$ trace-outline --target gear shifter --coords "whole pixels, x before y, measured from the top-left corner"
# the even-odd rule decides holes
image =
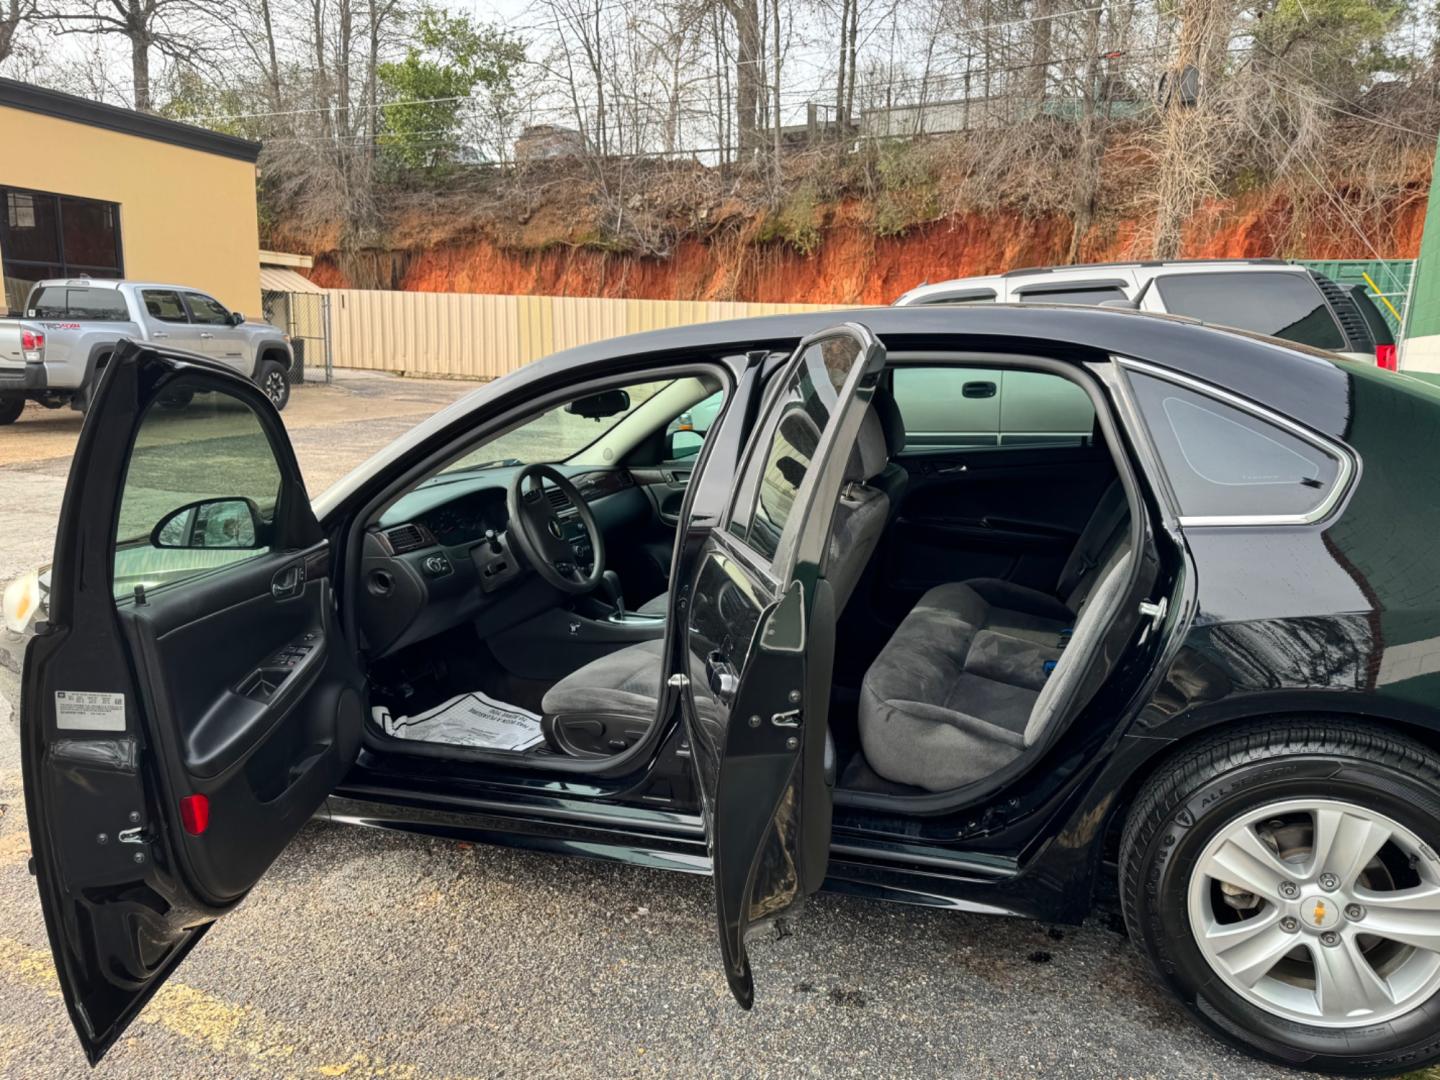
[[[625,617],[625,609],[619,574],[612,570],[605,570],[595,590],[597,597],[608,603],[614,610],[613,618],[617,621],[623,621]]]

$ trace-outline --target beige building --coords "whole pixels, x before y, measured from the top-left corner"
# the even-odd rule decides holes
[[[260,148],[258,143],[0,78],[0,235],[0,266],[8,309],[18,310],[33,281],[51,277],[127,277],[185,284],[213,295],[230,308],[258,318],[261,312],[255,164]]]

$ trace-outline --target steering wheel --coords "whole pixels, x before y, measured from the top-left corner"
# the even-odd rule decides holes
[[[603,538],[590,508],[573,483],[556,469],[542,462],[523,467],[513,478],[507,494],[507,510],[511,526],[510,533],[520,550],[543,579],[561,591],[576,594],[589,593],[601,582],[605,565]],[[565,495],[587,533],[593,556],[589,573],[580,566],[574,546],[565,536],[564,525],[543,488],[546,481]]]

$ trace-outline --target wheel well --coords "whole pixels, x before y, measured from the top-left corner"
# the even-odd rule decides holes
[[[260,353],[260,364],[273,360],[289,371],[293,365],[293,358],[287,355],[285,350],[274,344],[263,346]]]
[[[1361,724],[1411,738],[1433,752],[1440,753],[1440,731],[1434,728],[1392,719],[1344,712],[1329,712],[1322,710],[1298,710],[1293,712],[1265,713],[1233,719],[1195,731],[1170,744],[1147,760],[1126,779],[1113,805],[1106,831],[1103,856],[1105,862],[1114,864],[1118,858],[1120,839],[1130,810],[1136,798],[1147,782],[1162,769],[1197,743],[1217,736],[1237,733],[1266,722],[1290,719],[1322,719],[1345,723]]]

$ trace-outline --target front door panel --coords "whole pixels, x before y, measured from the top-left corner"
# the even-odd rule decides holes
[[[331,590],[329,557],[277,414],[254,387],[211,366],[124,346],[106,369],[77,446],[57,534],[49,617],[27,649],[22,708],[22,761],[36,875],[62,992],[90,1061],[98,1060],[212,922],[241,899],[338,781],[358,750],[361,713],[359,674],[339,632]]]
[[[848,324],[806,340],[778,378],[782,381],[744,461],[726,520],[706,541],[693,582],[687,630],[691,687],[686,710],[714,870],[719,935],[726,978],[737,1001],[749,1009],[755,993],[744,938],[755,925],[789,914],[823,882],[829,846],[831,795],[824,768],[828,695],[834,647],[834,610],[830,587],[820,573],[845,464],[884,363],[885,351],[863,326]]]

